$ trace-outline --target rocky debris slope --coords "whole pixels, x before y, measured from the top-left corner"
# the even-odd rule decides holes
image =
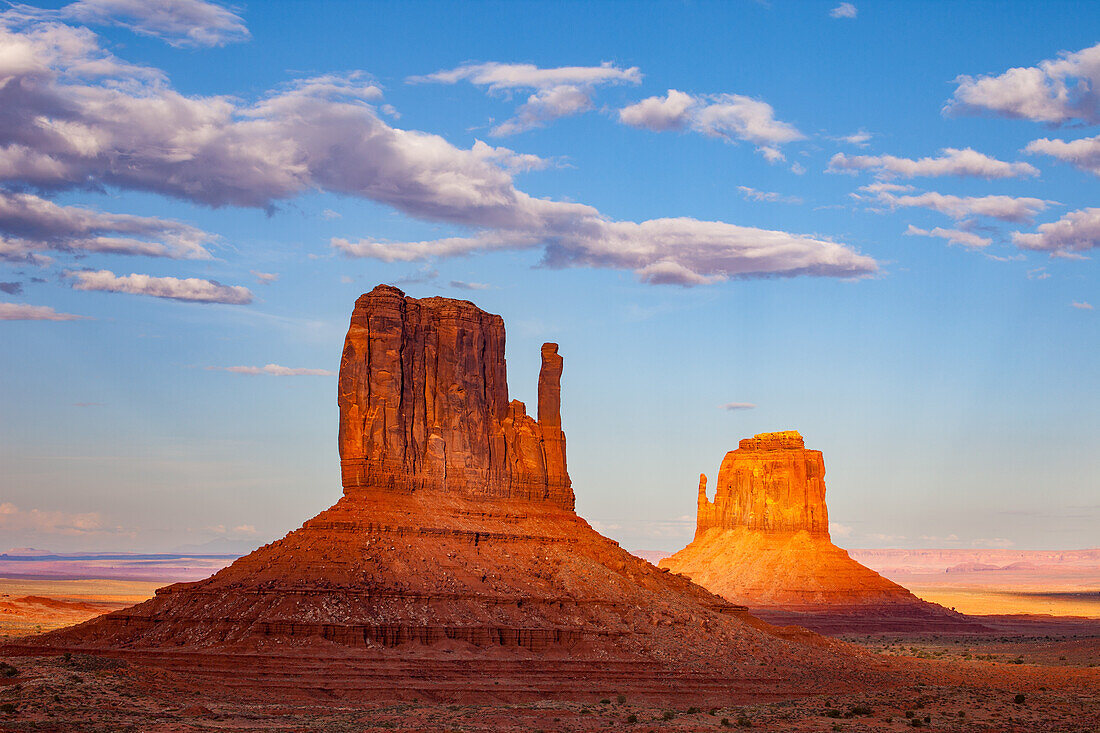
[[[508,400],[502,320],[467,302],[438,298],[412,299],[392,287],[381,286],[356,301],[339,377],[340,447],[345,495],[333,506],[278,541],[262,547],[205,580],[163,587],[151,601],[24,642],[20,653],[97,650],[208,677],[244,690],[263,688],[329,696],[470,700],[517,700],[605,695],[628,688],[653,699],[712,701],[747,695],[781,696],[816,689],[855,688],[883,678],[865,658],[844,645],[795,629],[776,629],[695,584],[634,557],[595,531],[574,512],[558,404],[563,363],[554,344],[543,345],[537,420],[527,416],[522,403]]]
[[[660,562],[658,566],[683,575],[724,598],[746,606],[759,615],[786,623],[798,623],[827,631],[953,627],[967,624],[965,617],[921,600],[906,589],[851,559],[846,551],[833,544],[829,535],[824,478],[825,471],[822,452],[805,448],[802,436],[796,430],[761,434],[740,441],[738,449],[727,453],[720,467],[713,500],[708,498],[706,475],[700,477],[696,535],[688,546]]]

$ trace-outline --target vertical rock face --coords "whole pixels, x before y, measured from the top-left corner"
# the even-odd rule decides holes
[[[524,403],[508,399],[504,321],[466,301],[439,298],[413,299],[394,287],[380,285],[357,300],[345,342],[339,377],[340,434],[339,441],[343,485],[346,495],[362,490],[434,491],[548,502],[572,510],[574,499],[566,467],[565,441],[560,418],[560,379],[563,364],[555,343],[543,345],[537,420],[527,415]]]
[[[707,500],[705,474],[700,479],[696,538],[713,528],[731,529],[741,527],[768,532],[795,532],[804,530],[812,535],[828,538],[828,516],[825,502],[824,463],[821,451],[806,449],[801,435],[795,431],[756,434],[753,438],[740,440],[738,449],[726,454],[719,471],[714,502]]]
[[[900,586],[851,559],[846,551],[834,545],[829,537],[822,452],[806,449],[801,435],[794,431],[763,433],[739,442],[739,448],[726,454],[719,471],[714,500],[708,500],[706,475],[701,475],[698,490],[698,516],[696,536],[688,546],[659,562],[659,566],[690,577],[694,582],[735,603],[741,603],[777,622],[798,624],[829,631],[928,629],[959,626],[961,616],[920,600]]]
[[[610,690],[686,702],[774,694],[781,688],[801,696],[819,680],[864,675],[863,663],[833,651],[779,640],[803,638],[765,626],[738,607],[673,574],[662,572],[599,534],[574,512],[560,416],[561,359],[554,344],[543,345],[537,420],[507,394],[502,320],[460,300],[407,298],[396,288],[380,286],[357,301],[344,349],[339,383],[340,439],[344,493],[338,502],[281,539],[263,546],[205,580],[162,588],[152,600],[33,640],[21,652],[82,651],[138,656],[141,660],[239,689],[264,689],[311,699],[421,699],[505,702],[551,698],[592,700]],[[776,669],[762,677],[762,659]]]

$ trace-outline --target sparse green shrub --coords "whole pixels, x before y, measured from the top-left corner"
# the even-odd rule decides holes
[[[616,700],[618,704],[625,704],[627,700],[626,696],[623,694],[619,694],[616,696]]]
[[[708,714],[712,716],[716,716],[718,709],[717,707],[712,707],[708,712]]]
[[[626,719],[627,724],[634,724],[638,722],[638,718],[636,714],[630,714]]]
[[[914,712],[911,710],[906,710],[904,714],[905,717],[910,719],[914,717]]]
[[[0,704],[0,712],[8,714],[14,713],[16,709],[16,704],[8,702]]]
[[[918,728],[923,726],[923,724],[919,718],[913,718],[910,723],[910,727]]]
[[[1026,699],[1024,694],[1016,694],[1013,699],[1013,702],[1018,705],[1024,704]]]
[[[700,713],[700,709],[696,707],[692,706],[687,709],[686,713],[689,714],[696,714]]]
[[[0,662],[0,675],[7,677],[13,677],[18,676],[19,672],[17,668],[5,662]]]
[[[725,728],[730,728],[734,726],[728,718],[721,718],[720,725]]]
[[[838,718],[842,717],[842,713],[839,709],[831,708],[824,712],[825,717],[834,718]]]
[[[606,705],[610,704],[610,699],[606,698],[604,698],[599,701],[601,705]]]
[[[662,715],[662,719],[668,721],[666,720],[671,720],[675,718],[675,713],[672,711],[664,711]]]
[[[868,716],[872,715],[872,710],[869,706],[860,704],[861,705],[854,705],[849,707],[849,714],[853,716]]]
[[[737,717],[736,723],[738,727],[747,728],[752,726],[751,720],[746,716],[742,714]]]

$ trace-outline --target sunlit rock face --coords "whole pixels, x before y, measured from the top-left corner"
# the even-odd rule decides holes
[[[23,653],[78,651],[127,655],[247,691],[261,688],[329,700],[334,697],[514,701],[549,698],[592,699],[612,691],[692,704],[771,695],[857,684],[867,675],[863,662],[803,630],[773,629],[730,602],[673,573],[663,572],[594,531],[574,510],[560,416],[562,359],[555,344],[543,345],[537,420],[507,394],[504,321],[468,302],[439,298],[413,299],[386,285],[358,298],[345,342],[338,389],[343,495],[330,507],[278,541],[262,546],[206,580],[163,587],[152,600],[23,643]]]
[[[560,380],[564,363],[554,343],[543,344],[538,394],[538,420],[528,415],[522,401],[509,401],[505,357],[505,329],[502,317],[484,312],[471,302],[440,298],[413,299],[391,286],[380,285],[357,300],[344,346],[339,382],[341,470],[345,494],[365,489],[438,490],[457,494],[543,501],[571,510],[575,504],[565,460],[565,438],[560,421]]]
[[[821,451],[805,449],[802,436],[796,430],[761,434],[740,441],[738,449],[727,453],[719,470],[713,503],[707,499],[706,475],[700,476],[696,538],[713,528],[732,529],[740,527],[767,532],[788,532],[805,531],[812,535],[828,538],[828,515],[825,502],[824,461]]]
[[[688,546],[660,562],[658,566],[686,576],[716,594],[757,611],[774,610],[789,612],[850,614],[857,621],[856,626],[904,629],[955,622],[959,615],[920,600],[904,588],[851,559],[846,551],[831,543],[825,497],[825,464],[820,451],[806,449],[801,435],[796,430],[761,434],[740,441],[738,449],[727,453],[720,467],[713,500],[708,498],[706,475],[700,475],[696,536]],[[794,619],[811,627],[835,630],[835,626]]]

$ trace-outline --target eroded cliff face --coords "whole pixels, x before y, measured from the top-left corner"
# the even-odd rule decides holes
[[[437,298],[416,299],[391,286],[380,285],[357,300],[345,342],[339,377],[340,430],[339,443],[344,493],[366,490],[431,491],[541,501],[572,510],[575,500],[566,468],[565,440],[560,418],[560,378],[564,364],[555,344],[543,344],[537,420],[527,414],[524,403],[508,399],[504,321],[466,301]]]
[[[739,527],[768,532],[795,532],[804,530],[812,535],[828,538],[828,515],[825,502],[824,463],[821,451],[806,449],[801,435],[796,430],[758,434],[751,438],[740,440],[738,449],[727,453],[719,470],[714,501],[708,501],[706,490],[706,475],[700,476],[696,538],[712,528],[733,529]]]
[[[337,503],[283,538],[257,549],[205,580],[162,588],[150,601],[30,640],[20,653],[72,651],[128,656],[242,690],[263,689],[321,699],[415,699],[507,702],[543,699],[596,699],[612,690],[649,699],[722,704],[732,695],[804,695],[822,680],[835,690],[838,678],[854,684],[866,674],[863,661],[804,632],[770,628],[738,607],[674,574],[662,572],[601,536],[574,512],[560,417],[561,359],[554,344],[543,345],[537,421],[507,395],[503,321],[467,302],[439,298],[415,299],[382,285],[357,301],[343,355],[339,394],[344,494]],[[760,675],[762,662],[775,671]]]
[[[740,441],[738,449],[727,453],[720,467],[714,500],[708,499],[706,475],[699,476],[697,531],[691,544],[660,562],[658,566],[683,575],[712,592],[756,611],[777,611],[798,614],[823,614],[829,621],[807,616],[783,621],[819,628],[836,629],[835,616],[845,616],[846,630],[899,630],[953,628],[961,623],[963,617],[914,597],[909,591],[850,558],[847,552],[833,544],[829,537],[822,452],[806,449],[801,435],[796,430],[760,434]]]

